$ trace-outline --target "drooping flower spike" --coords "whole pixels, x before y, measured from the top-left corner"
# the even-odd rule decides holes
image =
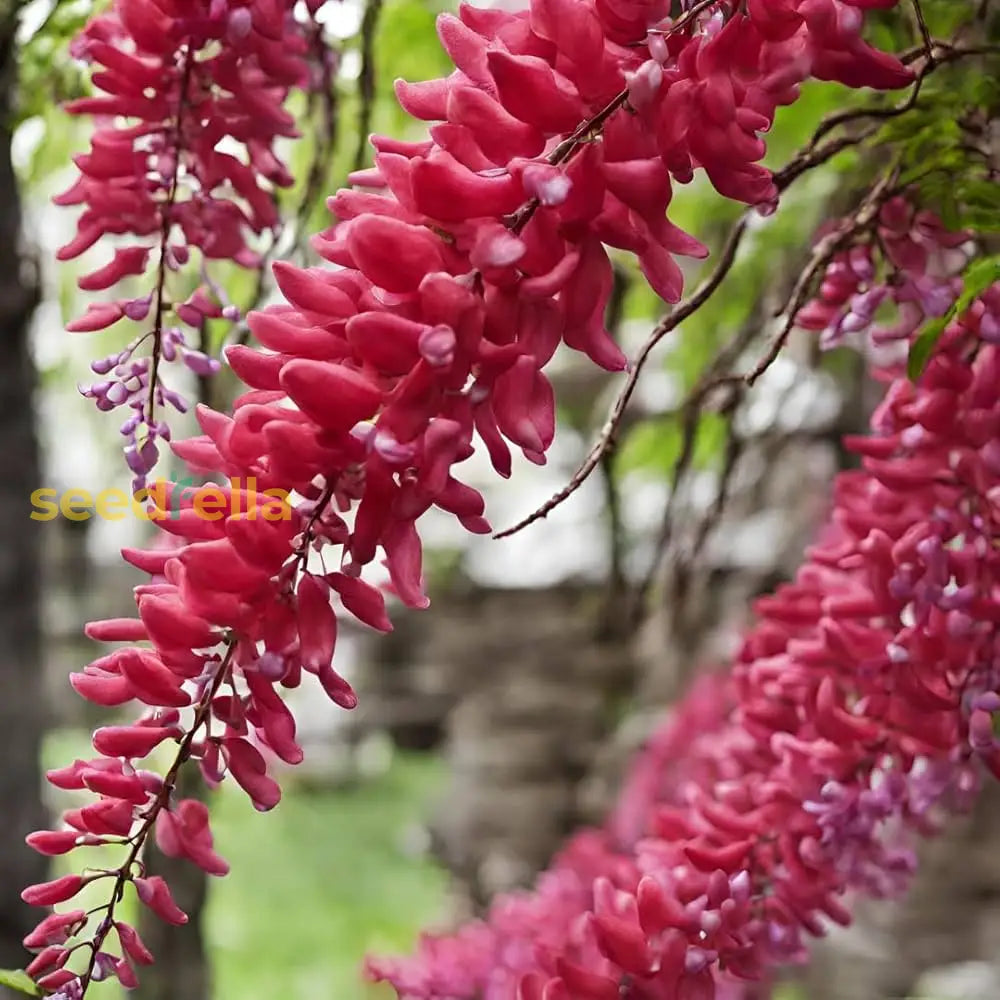
[[[337,220],[313,245],[337,269],[273,266],[287,303],[248,317],[259,348],[232,347],[226,359],[248,388],[228,416],[199,406],[200,436],[171,446],[188,465],[227,482],[150,497],[162,531],[158,546],[122,555],[151,579],[135,588],[137,617],[90,623],[89,637],[118,645],[71,678],[81,695],[109,707],[139,701],[146,712],[132,725],[103,727],[93,737],[98,756],[49,774],[57,787],[92,792],[98,799],[64,814],[66,829],[32,836],[36,849],[55,853],[95,844],[120,843],[125,861],[113,871],[26,890],[26,898],[43,905],[70,901],[86,881],[109,880],[109,903],[81,919],[43,923],[28,941],[42,950],[31,971],[44,987],[82,995],[93,981],[113,975],[129,986],[146,954],[115,911],[127,886],[166,921],[184,921],[165,884],[143,871],[141,850],[151,834],[165,853],[189,858],[211,874],[223,874],[203,807],[173,795],[177,769],[195,759],[209,785],[231,775],[261,811],[281,797],[267,762],[302,760],[293,718],[280,695],[311,673],[337,705],[355,707],[355,692],[333,667],[340,607],[374,629],[389,629],[383,592],[361,578],[364,567],[382,554],[395,596],[413,607],[425,606],[417,519],[433,505],[451,513],[471,532],[488,532],[482,497],[452,473],[481,441],[500,475],[510,475],[512,445],[540,464],[554,436],[554,398],[542,370],[561,343],[611,371],[628,363],[603,324],[612,284],[608,246],[635,254],[653,287],[669,302],[679,298],[683,277],[674,255],[704,256],[705,248],[665,219],[673,188],[702,167],[722,194],[771,211],[774,195],[759,136],[811,73],[856,85],[894,87],[911,79],[906,68],[861,42],[859,5],[838,0],[788,0],[780,4],[696,3],[671,22],[665,4],[537,0],[524,12],[466,7],[439,20],[439,35],[459,68],[446,80],[397,87],[403,107],[431,124],[428,140],[408,143],[374,136],[375,165],[329,201]],[[281,134],[279,98],[292,82],[277,74],[282,87],[257,87],[228,75],[219,83],[232,97],[204,98],[205,129],[222,128],[248,145],[248,169],[277,183],[281,176],[257,127]],[[278,40],[278,7],[250,5],[249,30],[243,9],[215,2],[205,17],[236,32],[235,54],[255,41],[250,63],[271,75],[264,39]],[[239,225],[200,230],[176,199],[171,204],[187,239],[207,257],[222,247],[244,259],[238,236],[266,216],[231,163],[228,178],[250,206]],[[116,30],[143,37],[145,22],[126,4],[107,27],[99,18],[84,35],[83,47]],[[195,38],[185,10],[147,3],[146,16],[171,22],[156,37]],[[141,760],[170,746],[174,760],[163,777],[142,768]],[[690,975],[703,984],[714,958],[706,958]],[[98,198],[99,217],[111,232],[110,211]],[[187,79],[175,61],[166,79]],[[136,43],[143,52],[162,44],[150,38]],[[124,189],[145,206],[129,176]],[[143,92],[129,108],[156,101]]]
[[[179,361],[200,377],[217,372],[220,363],[200,349],[200,332],[208,319],[240,317],[211,274],[212,261],[227,260],[252,269],[261,262],[252,237],[274,231],[280,222],[273,192],[294,180],[273,149],[278,138],[296,136],[293,117],[283,106],[287,93],[307,82],[305,30],[285,0],[118,0],[109,11],[93,18],[72,44],[72,55],[94,66],[91,81],[98,94],[68,102],[67,111],[96,119],[89,152],[73,158],[81,176],[55,200],[58,205],[82,206],[75,237],[57,253],[60,260],[71,260],[98,244],[112,255],[108,261],[77,280],[82,291],[107,294],[125,280],[135,292],[96,300],[66,328],[71,332],[97,332],[126,319],[138,325],[138,332],[125,346],[91,365],[100,380],[80,390],[105,412],[124,407],[129,414],[121,428],[135,491],[142,487],[169,435],[168,409],[186,410],[186,400],[163,380],[163,364]]]
[[[756,603],[759,622],[747,633],[729,676],[701,680],[642,754],[606,828],[577,834],[531,893],[500,897],[483,921],[422,941],[414,958],[370,960],[369,975],[392,984],[401,998],[523,1000],[564,998],[680,1000],[747,997],[741,985],[768,981],[769,971],[807,957],[807,936],[824,934],[827,922],[850,923],[849,892],[889,898],[905,889],[915,868],[912,834],[936,832],[946,810],[968,807],[984,770],[1000,776],[1000,742],[994,734],[1000,703],[1000,647],[997,640],[1000,519],[1000,407],[998,403],[1000,290],[997,282],[949,325],[916,385],[894,368],[883,372],[888,394],[872,419],[872,435],[847,440],[864,465],[837,478],[831,519],[794,580]],[[803,320],[837,315],[847,278],[871,282],[882,264],[903,270],[897,289],[910,336],[908,289],[928,273],[947,288],[962,262],[953,255],[969,238],[945,232],[937,219],[895,200],[887,205],[881,222],[895,227],[896,240],[856,246],[832,267],[817,303],[804,310]]]

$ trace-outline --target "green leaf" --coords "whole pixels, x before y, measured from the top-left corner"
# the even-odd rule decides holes
[[[21,993],[31,996],[43,996],[42,992],[32,979],[23,970],[6,970],[0,969],[0,984]]]
[[[957,307],[960,312],[968,308],[972,301],[993,284],[1000,279],[1000,253],[975,259],[968,265],[963,275],[963,291],[958,300]]]
[[[907,373],[909,378],[914,381],[921,375],[933,351],[945,329],[955,316],[964,313],[978,296],[1000,279],[1000,254],[973,259],[963,272],[963,291],[945,315],[931,320],[923,329],[911,347],[907,363]]]
[[[935,319],[928,323],[918,336],[910,348],[907,364],[907,375],[911,381],[916,381],[922,374],[931,355],[946,327],[956,313],[954,305],[944,316]]]

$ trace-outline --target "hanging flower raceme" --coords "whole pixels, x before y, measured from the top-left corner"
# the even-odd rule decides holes
[[[948,326],[924,374],[916,384],[896,374],[872,422],[872,435],[847,441],[863,458],[863,468],[838,477],[831,520],[794,581],[756,604],[760,622],[745,636],[728,692],[716,693],[714,721],[702,686],[678,710],[680,729],[668,729],[641,761],[607,830],[575,840],[531,896],[503,897],[486,920],[446,938],[425,938],[415,959],[371,962],[370,974],[393,984],[402,998],[534,998],[631,996],[667,1000],[740,996],[739,983],[765,980],[769,969],[805,957],[804,936],[823,934],[826,922],[849,923],[843,895],[852,890],[883,898],[904,889],[915,865],[907,833],[933,831],[942,808],[966,806],[978,783],[979,763],[1000,774],[1000,748],[992,721],[1000,706],[1000,654],[996,634],[1000,525],[999,406],[994,389],[1000,370],[1000,352],[991,341],[1000,303],[997,284]],[[911,227],[897,226],[897,236],[935,255],[960,242],[928,214],[907,212]],[[875,246],[857,246],[855,256],[877,264]],[[924,274],[922,255],[913,254],[908,280]],[[882,219],[900,220],[903,206],[892,202]],[[896,267],[900,250],[886,247]]]
[[[282,106],[289,89],[306,82],[305,35],[285,0],[120,0],[106,13],[93,17],[73,43],[72,54],[94,66],[91,83],[100,94],[68,102],[70,113],[94,116],[97,122],[89,153],[74,157],[81,176],[55,203],[83,207],[74,239],[58,252],[59,260],[73,259],[98,243],[113,250],[109,261],[78,280],[81,290],[104,293],[128,278],[137,287],[136,295],[95,302],[67,327],[72,332],[98,332],[125,318],[139,325],[140,333],[122,349],[92,363],[100,381],[81,389],[102,411],[124,407],[131,412],[121,428],[137,491],[158,458],[158,442],[169,440],[166,408],[186,409],[184,398],[164,383],[162,364],[179,361],[201,377],[215,372],[220,364],[200,349],[201,333],[209,318],[238,319],[238,311],[210,274],[211,261],[227,260],[252,269],[261,259],[247,237],[273,231],[280,221],[272,192],[293,179],[273,150],[278,138],[296,136],[293,117]],[[128,244],[108,237],[129,237]]]
[[[947,231],[932,213],[915,210],[902,196],[888,200],[879,213],[876,230],[885,258],[878,267],[879,252],[869,243],[859,243],[837,254],[827,269],[817,297],[798,313],[797,324],[806,329],[820,331],[823,347],[831,347],[866,334],[875,345],[910,339],[925,321],[946,315],[962,288],[961,273],[969,258],[969,233]],[[892,323],[875,322],[876,314],[893,305]]]
[[[373,137],[375,164],[329,202],[338,222],[313,242],[336,270],[274,264],[274,276],[288,303],[252,314],[247,322],[260,348],[232,346],[227,361],[248,387],[229,416],[199,406],[200,436],[171,446],[190,467],[226,481],[194,491],[175,486],[151,500],[168,545],[122,554],[152,580],[135,588],[137,617],[90,623],[89,637],[118,645],[71,679],[84,698],[109,707],[138,701],[148,709],[135,724],[100,728],[92,741],[98,756],[49,775],[60,788],[93,791],[99,799],[65,814],[65,829],[32,835],[33,846],[50,854],[108,842],[122,847],[126,859],[118,869],[29,889],[25,897],[41,905],[68,903],[90,881],[107,880],[110,903],[70,921],[49,916],[28,942],[43,949],[30,970],[45,987],[85,993],[91,981],[113,974],[127,984],[147,956],[115,913],[127,885],[164,920],[183,921],[163,881],[145,876],[141,851],[151,834],[167,855],[188,857],[212,875],[223,873],[202,807],[175,798],[173,781],[184,762],[196,760],[210,785],[230,775],[264,811],[281,797],[268,761],[299,762],[294,720],[280,695],[311,673],[334,702],[352,709],[355,693],[332,666],[339,624],[334,602],[375,630],[389,629],[383,593],[360,576],[381,552],[396,596],[411,607],[425,607],[417,519],[433,505],[452,514],[471,532],[487,532],[483,498],[452,473],[481,440],[499,474],[510,475],[512,445],[540,464],[554,436],[554,399],[543,369],[561,342],[615,371],[628,363],[603,324],[613,279],[606,245],[635,253],[654,287],[669,301],[681,295],[681,273],[673,254],[704,256],[705,248],[665,220],[672,189],[666,165],[683,181],[697,165],[744,200],[769,208],[774,192],[756,165],[764,146],[746,135],[769,124],[775,106],[794,97],[789,77],[770,79],[791,38],[812,38],[803,3],[789,5],[794,26],[774,42],[727,2],[695,5],[674,23],[652,8],[623,45],[619,22],[637,6],[537,0],[524,13],[467,7],[438,21],[442,40],[460,68],[446,80],[399,87],[400,102],[416,116],[437,121],[423,143]],[[224,81],[232,99],[189,92],[175,60],[172,71],[187,102],[210,101],[227,124],[243,114],[252,169],[271,169],[255,128],[278,134],[278,92]],[[714,150],[732,138],[730,175],[692,135],[650,129],[676,86],[711,104]],[[161,778],[138,763],[169,746],[174,760]],[[738,33],[746,45],[739,75],[724,69]],[[189,243],[200,230],[182,211],[189,201],[172,203]],[[867,58],[850,20],[837,40],[853,36],[861,67]],[[221,229],[236,257],[236,229]]]

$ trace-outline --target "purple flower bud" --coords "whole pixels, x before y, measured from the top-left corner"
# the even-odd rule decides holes
[[[403,465],[411,462],[415,454],[415,449],[413,445],[398,442],[391,434],[385,431],[378,430],[371,439],[371,446],[374,451],[387,462],[391,464]]]
[[[894,664],[907,663],[910,659],[909,651],[904,647],[895,643],[888,643],[886,647],[886,652],[890,662]]]
[[[658,32],[650,32],[647,37],[647,46],[651,57],[662,65],[668,62],[670,58],[669,50],[664,36]]]
[[[108,374],[117,363],[116,359],[112,357],[99,359],[92,362],[90,367],[95,374],[104,375]]]
[[[969,719],[969,745],[978,752],[985,752],[993,749],[995,742],[993,727],[993,717],[989,712],[977,709],[972,712]]]
[[[218,360],[209,357],[200,351],[185,349],[183,353],[183,361],[186,367],[198,376],[207,377],[214,375],[220,370],[221,366]]]
[[[259,658],[254,665],[259,673],[269,681],[279,681],[284,677],[287,671],[287,664],[284,658],[267,649]]]
[[[114,383],[110,380],[103,380],[88,386],[79,386],[80,393],[87,397],[101,397],[106,395],[108,391]]]
[[[970,607],[976,595],[977,591],[975,586],[971,584],[967,584],[957,588],[951,592],[943,594],[938,604],[944,610],[949,611],[966,609]]]
[[[205,317],[203,313],[193,306],[186,302],[174,306],[174,312],[182,321],[195,328],[200,327]]]
[[[831,780],[824,783],[820,791],[821,797],[826,801],[838,801],[844,798],[846,790],[844,786],[837,781]]]
[[[226,34],[229,41],[236,43],[248,37],[252,27],[252,17],[251,12],[247,7],[234,9],[229,15]]]
[[[120,382],[116,382],[110,386],[106,394],[106,399],[114,406],[120,405],[128,399],[130,394],[124,384]]]
[[[350,431],[351,436],[360,442],[368,446],[376,431],[376,426],[372,421],[366,420],[364,421],[359,421]]]
[[[954,638],[963,638],[969,636],[973,630],[973,621],[971,617],[963,612],[959,611],[952,611],[947,614],[946,625],[947,631],[950,636]]]
[[[132,471],[140,476],[144,475],[148,470],[139,452],[135,446],[130,446],[124,449],[124,453],[127,464]]]
[[[748,870],[742,870],[729,878],[731,897],[739,903],[743,903],[749,900],[751,892],[751,878]]]
[[[684,964],[685,966],[685,972],[691,975],[696,975],[701,972],[718,959],[718,953],[714,951],[704,949],[697,946],[689,946],[686,951]]]
[[[663,82],[663,68],[657,61],[651,59],[646,61],[633,73],[626,73],[626,80],[629,91],[629,103],[635,110],[640,111],[649,106],[654,102]]]
[[[159,456],[158,450],[155,439],[150,435],[139,449],[139,453],[141,460],[145,466],[145,470],[149,471],[155,466]]]
[[[990,343],[996,343],[1000,342],[1000,318],[990,312],[986,312],[980,319],[979,331],[982,338]]]
[[[418,341],[418,348],[422,357],[433,367],[443,367],[451,365],[453,361],[456,342],[455,334],[451,327],[443,324],[425,329],[421,334]]]
[[[482,228],[470,257],[473,264],[480,269],[507,267],[517,262],[525,253],[527,247],[521,240],[502,226],[496,225]]]
[[[564,203],[572,187],[572,183],[565,173],[554,166],[547,164],[532,164],[524,169],[522,176],[522,181],[526,194],[536,198],[543,206],[552,207]]]
[[[127,301],[123,306],[125,314],[128,318],[134,321],[140,321],[146,318],[150,310],[152,298],[152,294]]]
[[[883,301],[888,293],[888,289],[883,286],[878,286],[867,291],[852,296],[849,304],[851,313],[870,322],[876,311]]]
[[[915,282],[918,292],[920,303],[926,315],[932,317],[945,316],[954,301],[955,296],[952,289],[948,283],[932,283],[932,279],[922,277]]]
[[[182,395],[175,391],[161,385],[159,388],[162,398],[172,406],[180,413],[185,413],[188,409],[188,404]]]
[[[871,257],[870,248],[866,246],[855,246],[848,252],[848,262],[851,270],[861,281],[869,281],[874,275],[874,266]]]
[[[96,982],[104,981],[114,974],[116,964],[118,960],[111,954],[103,952],[98,952],[95,962],[91,978]]]
[[[905,428],[900,435],[901,442],[904,447],[911,450],[919,447],[926,438],[927,434],[926,430],[919,424],[914,424]]]
[[[1000,711],[1000,694],[993,691],[987,691],[976,695],[972,703],[973,709],[990,713]]]
[[[848,311],[842,318],[837,325],[838,330],[844,334],[856,333],[866,328],[870,323],[870,317],[858,314],[852,311]]]
[[[241,317],[241,310],[235,305],[231,304],[223,307],[222,312],[222,317],[230,321],[237,322]]]

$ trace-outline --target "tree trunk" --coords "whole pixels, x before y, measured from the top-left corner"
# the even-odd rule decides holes
[[[148,846],[145,860],[149,873],[160,875],[169,883],[174,899],[189,917],[188,923],[179,927],[166,924],[144,907],[140,911],[138,929],[141,937],[156,957],[156,964],[140,971],[140,987],[132,993],[139,1000],[208,1000],[211,985],[208,958],[205,950],[202,924],[207,893],[207,879],[203,871],[187,859],[168,859],[152,843]],[[203,792],[201,778],[191,763],[181,769],[176,795],[180,798],[200,797]]]
[[[3,734],[4,758],[0,774],[0,913],[0,966],[23,967],[26,955],[20,942],[41,916],[39,912],[20,903],[19,888],[46,878],[46,862],[24,845],[24,836],[47,823],[41,798],[40,747],[47,720],[43,688],[40,640],[40,523],[29,520],[30,493],[41,485],[33,405],[34,373],[28,343],[28,323],[38,299],[38,285],[21,250],[21,217],[18,191],[11,158],[11,122],[16,79],[16,10],[3,10],[0,22],[0,454],[3,458],[3,474],[0,478],[0,648],[0,730]]]

